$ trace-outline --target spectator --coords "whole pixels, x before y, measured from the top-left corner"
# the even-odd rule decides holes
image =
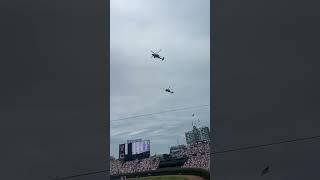
[[[115,160],[111,161],[111,168],[110,172],[112,176],[113,175],[128,173],[142,172],[146,171],[155,170],[159,167],[160,160],[159,157],[153,156],[153,157],[142,159],[141,161],[139,160],[127,161],[124,163],[118,160]]]

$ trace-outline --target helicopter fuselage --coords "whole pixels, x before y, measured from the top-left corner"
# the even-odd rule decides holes
[[[152,54],[153,57],[156,58],[161,58],[160,55],[156,54]]]
[[[165,91],[170,93],[173,94],[174,92],[169,89],[165,89]]]
[[[153,58],[157,58],[162,60],[163,62],[164,59],[165,58],[160,56],[160,55],[153,53],[152,56]]]

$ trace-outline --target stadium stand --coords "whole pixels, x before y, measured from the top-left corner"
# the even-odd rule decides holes
[[[160,161],[163,167],[165,167],[164,162],[167,162],[170,167],[176,162],[181,162],[181,158],[179,159],[171,158],[173,159],[167,158],[163,161],[161,161],[161,156],[154,155],[148,158],[143,159],[139,160],[138,159],[131,161],[122,162],[118,160],[111,160],[110,171],[111,175],[115,175],[131,173],[143,172],[156,170],[160,168]],[[200,168],[204,169],[209,170],[210,164],[210,155],[209,144],[205,143],[201,144],[196,144],[191,146],[184,151],[180,152],[180,157],[186,157],[187,161],[186,159],[182,164],[177,163],[176,167],[187,168]]]

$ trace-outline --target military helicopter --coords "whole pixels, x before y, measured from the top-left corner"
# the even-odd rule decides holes
[[[170,89],[170,85],[169,88],[166,88],[165,91],[170,93],[173,94],[174,92]]]
[[[157,58],[162,60],[163,62],[164,58],[165,57],[162,57],[157,53],[161,52],[161,49],[156,53],[151,50],[152,54],[151,58],[154,57],[152,58]]]

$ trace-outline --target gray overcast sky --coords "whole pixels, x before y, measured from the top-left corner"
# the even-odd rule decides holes
[[[130,116],[195,106],[210,104],[210,0],[111,0],[111,13],[110,26],[111,74],[110,80],[111,86],[110,119],[114,120]],[[143,138],[151,140],[151,153],[167,153],[170,145],[185,143],[184,133],[192,128],[191,122],[199,118],[202,126],[209,126],[210,120],[210,106],[201,108],[174,112],[119,121],[111,121],[110,154],[118,157],[118,145],[129,139]],[[157,59],[151,59],[151,50],[156,51],[162,49],[160,55],[165,57],[164,62]],[[169,86],[174,90],[175,94],[169,94],[163,90]],[[194,112],[195,118],[190,117]]]

